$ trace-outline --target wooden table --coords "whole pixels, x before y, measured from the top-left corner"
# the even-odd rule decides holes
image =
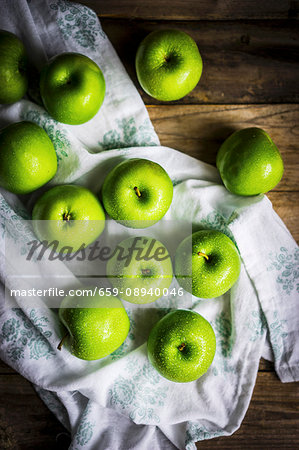
[[[99,14],[103,28],[112,42],[147,106],[150,117],[160,138],[162,144],[175,148],[204,161],[214,164],[217,150],[222,141],[236,128],[258,126],[267,130],[281,151],[285,165],[285,173],[281,182],[269,195],[275,209],[285,222],[295,239],[299,242],[299,186],[298,182],[299,100],[298,2],[285,0],[118,0],[84,0],[83,3],[91,7]],[[299,383],[282,384],[278,379],[271,364],[261,360],[251,404],[241,427],[233,436],[214,439],[200,443],[197,447],[208,449],[299,449]],[[182,100],[166,104],[154,100],[142,92],[137,82],[134,67],[135,52],[139,42],[148,32],[163,28],[175,28],[186,31],[196,40],[204,61],[203,75],[196,89]],[[0,369],[0,449],[42,450],[67,449],[70,441],[68,434],[44,405],[26,380],[2,363]]]

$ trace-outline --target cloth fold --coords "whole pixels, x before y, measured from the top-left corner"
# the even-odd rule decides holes
[[[215,358],[208,372],[196,382],[184,384],[173,383],[161,377],[149,363],[146,353],[146,338],[151,327],[161,316],[159,308],[130,311],[131,330],[127,339],[120,349],[102,360],[89,362],[77,359],[64,348],[61,353],[56,350],[62,332],[56,311],[45,307],[42,300],[39,307],[29,309],[20,298],[15,298],[15,308],[7,309],[4,303],[4,285],[11,286],[5,275],[5,238],[10,222],[15,232],[11,238],[19,242],[29,237],[26,222],[34,202],[43,189],[21,199],[1,189],[0,206],[0,219],[2,234],[0,251],[1,303],[0,332],[1,358],[34,384],[39,395],[72,435],[71,449],[195,449],[195,441],[232,434],[240,425],[250,402],[261,355],[273,356],[277,373],[283,382],[299,380],[298,316],[298,272],[299,249],[265,195],[246,199],[230,194],[224,187],[215,168],[170,148],[161,146],[141,99],[104,32],[94,12],[84,6],[61,0],[10,1],[1,0],[0,28],[14,32],[22,39],[36,68],[40,69],[46,60],[56,54],[67,51],[75,51],[90,57],[100,66],[105,76],[107,91],[104,103],[98,114],[87,124],[72,126],[56,123],[42,107],[28,98],[9,106],[2,106],[0,112],[0,126],[22,120],[33,121],[44,128],[54,144],[59,164],[57,175],[49,184],[78,183],[98,194],[105,176],[111,168],[124,159],[134,157],[147,158],[159,163],[169,173],[174,185],[174,200],[165,220],[191,219],[194,231],[203,228],[220,230],[234,240],[241,254],[242,266],[239,280],[228,293],[217,299],[205,300],[193,298],[192,308],[211,321],[218,342]],[[165,307],[166,298],[156,302],[161,308]]]

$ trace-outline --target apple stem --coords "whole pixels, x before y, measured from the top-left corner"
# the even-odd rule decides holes
[[[208,262],[209,258],[205,253],[200,252],[196,253],[200,256],[203,256]]]
[[[151,274],[151,270],[149,269],[143,269],[142,272],[143,275],[150,275]]]
[[[69,333],[66,333],[63,337],[59,343],[57,347],[58,350],[61,351],[63,344],[66,338],[68,337]]]
[[[136,186],[135,185],[134,189],[139,199],[141,197],[141,193],[138,187]]]
[[[70,213],[64,213],[63,218],[63,220],[68,221],[72,218],[71,217]]]
[[[181,343],[183,344],[180,344],[179,348],[178,346],[179,351],[183,351],[186,346],[185,343]]]

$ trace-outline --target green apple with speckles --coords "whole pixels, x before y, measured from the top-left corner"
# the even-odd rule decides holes
[[[148,357],[151,363],[162,376],[173,382],[188,382],[196,380],[207,372],[214,358],[216,347],[216,341],[215,334],[211,325],[206,319],[196,312],[182,309],[178,309],[169,313],[160,320],[153,328],[150,333],[147,344],[148,353]]]
[[[145,159],[133,158],[122,162],[111,170],[104,181],[102,189],[102,196],[104,207],[111,218],[117,221],[121,221],[123,225],[133,228],[145,228],[150,226],[159,221],[166,213],[171,205],[173,194],[173,187],[171,179],[165,170],[158,164],[152,161]]]
[[[130,324],[126,311],[121,302],[117,297],[109,296],[100,296],[97,291],[96,295],[88,296],[68,296],[63,299],[59,311],[59,316],[62,322],[67,329],[67,333],[57,346],[60,351],[64,343],[72,354],[77,357],[84,360],[96,360],[104,357],[110,354],[118,348],[125,340],[129,332]],[[94,287],[90,288],[83,287],[83,289],[94,291]]]
[[[95,62],[86,56],[76,53],[63,53],[50,60],[46,66],[42,69],[40,80],[40,92],[45,107],[51,116],[58,121],[66,124],[75,125],[83,124],[93,118],[100,108],[104,100],[105,92],[105,82],[103,74],[101,70]]]
[[[146,93],[158,100],[167,101],[177,100],[185,96],[196,87],[202,73],[202,59],[195,41],[189,35],[182,31],[173,29],[153,31],[142,41],[137,51],[136,58],[136,70],[139,83]]]
[[[159,240],[143,236],[141,237],[131,237],[118,244],[117,248],[121,251],[116,253],[108,260],[106,269],[107,275],[113,287],[118,289],[119,295],[122,299],[135,304],[147,304],[155,301],[164,295],[162,290],[169,288],[173,278],[173,274],[171,258],[166,248]]]
[[[18,194],[25,194],[30,193],[42,186],[52,179],[56,173],[57,169],[57,159],[54,147],[47,133],[40,127],[33,123],[24,121],[12,124],[1,130],[0,135],[0,185],[11,192]]]
[[[282,157],[278,149],[268,134],[263,130],[259,128],[246,128],[235,132],[225,140],[218,152],[216,164],[224,184],[229,191],[235,194],[246,196],[252,196],[267,192],[272,189],[278,184],[282,177],[284,169]]]
[[[0,104],[11,104],[21,99],[26,93],[28,86],[28,60],[25,48],[23,44],[16,35],[4,30],[0,30]]]
[[[180,244],[176,252],[175,261],[175,274],[179,283],[183,288],[197,297],[202,298],[215,298],[225,293],[232,287],[239,277],[241,265],[239,253],[235,245],[229,237],[219,231],[211,230],[201,230],[184,239]],[[189,253],[192,247],[192,254]]]
[[[94,241],[102,232],[105,226],[105,213],[97,197],[87,188],[77,185],[60,185],[52,188],[44,193],[37,201],[34,206],[32,214],[33,225],[35,233],[40,241],[58,241],[57,250],[63,252],[76,252],[80,247],[84,248]]]

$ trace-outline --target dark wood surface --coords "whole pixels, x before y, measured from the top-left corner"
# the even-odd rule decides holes
[[[222,141],[235,129],[250,126],[258,126],[267,130],[280,149],[284,159],[285,173],[281,182],[269,195],[274,208],[286,224],[296,240],[299,241],[299,185],[298,180],[299,104],[299,48],[298,21],[299,1],[285,0],[171,0],[82,0],[84,4],[93,7],[99,15],[104,29],[141,94],[162,144],[175,148],[204,161],[214,164],[217,150]],[[282,384],[277,377],[272,364],[261,360],[253,396],[248,411],[240,428],[234,435],[201,442],[197,448],[212,449],[299,449],[299,383]],[[166,104],[153,100],[142,91],[137,83],[134,66],[135,53],[139,42],[149,31],[171,27],[186,31],[196,40],[204,61],[203,76],[195,90],[180,101]],[[71,439],[66,431],[38,397],[29,382],[3,363],[0,363],[0,449],[43,450],[66,450]]]
[[[102,17],[123,18],[129,19],[138,18],[143,20],[155,19],[159,20],[164,19],[171,21],[183,20],[188,21],[211,20],[224,20],[231,19],[236,20],[240,19],[244,20],[249,19],[294,19],[298,18],[299,8],[298,1],[288,0],[201,0],[127,0],[85,0],[80,2],[92,8]]]
[[[203,72],[200,82],[193,91],[175,104],[204,104],[293,103],[299,102],[298,82],[299,74],[298,21],[199,21],[177,21],[173,22],[161,21],[127,20],[106,19],[101,19],[103,27],[139,91],[146,104],[156,104],[160,103],[143,92],[137,81],[134,61],[137,48],[142,39],[151,31],[173,27],[186,32],[192,36],[197,43],[203,59]],[[194,4],[202,3],[194,0]],[[218,3],[227,3],[222,0]]]

